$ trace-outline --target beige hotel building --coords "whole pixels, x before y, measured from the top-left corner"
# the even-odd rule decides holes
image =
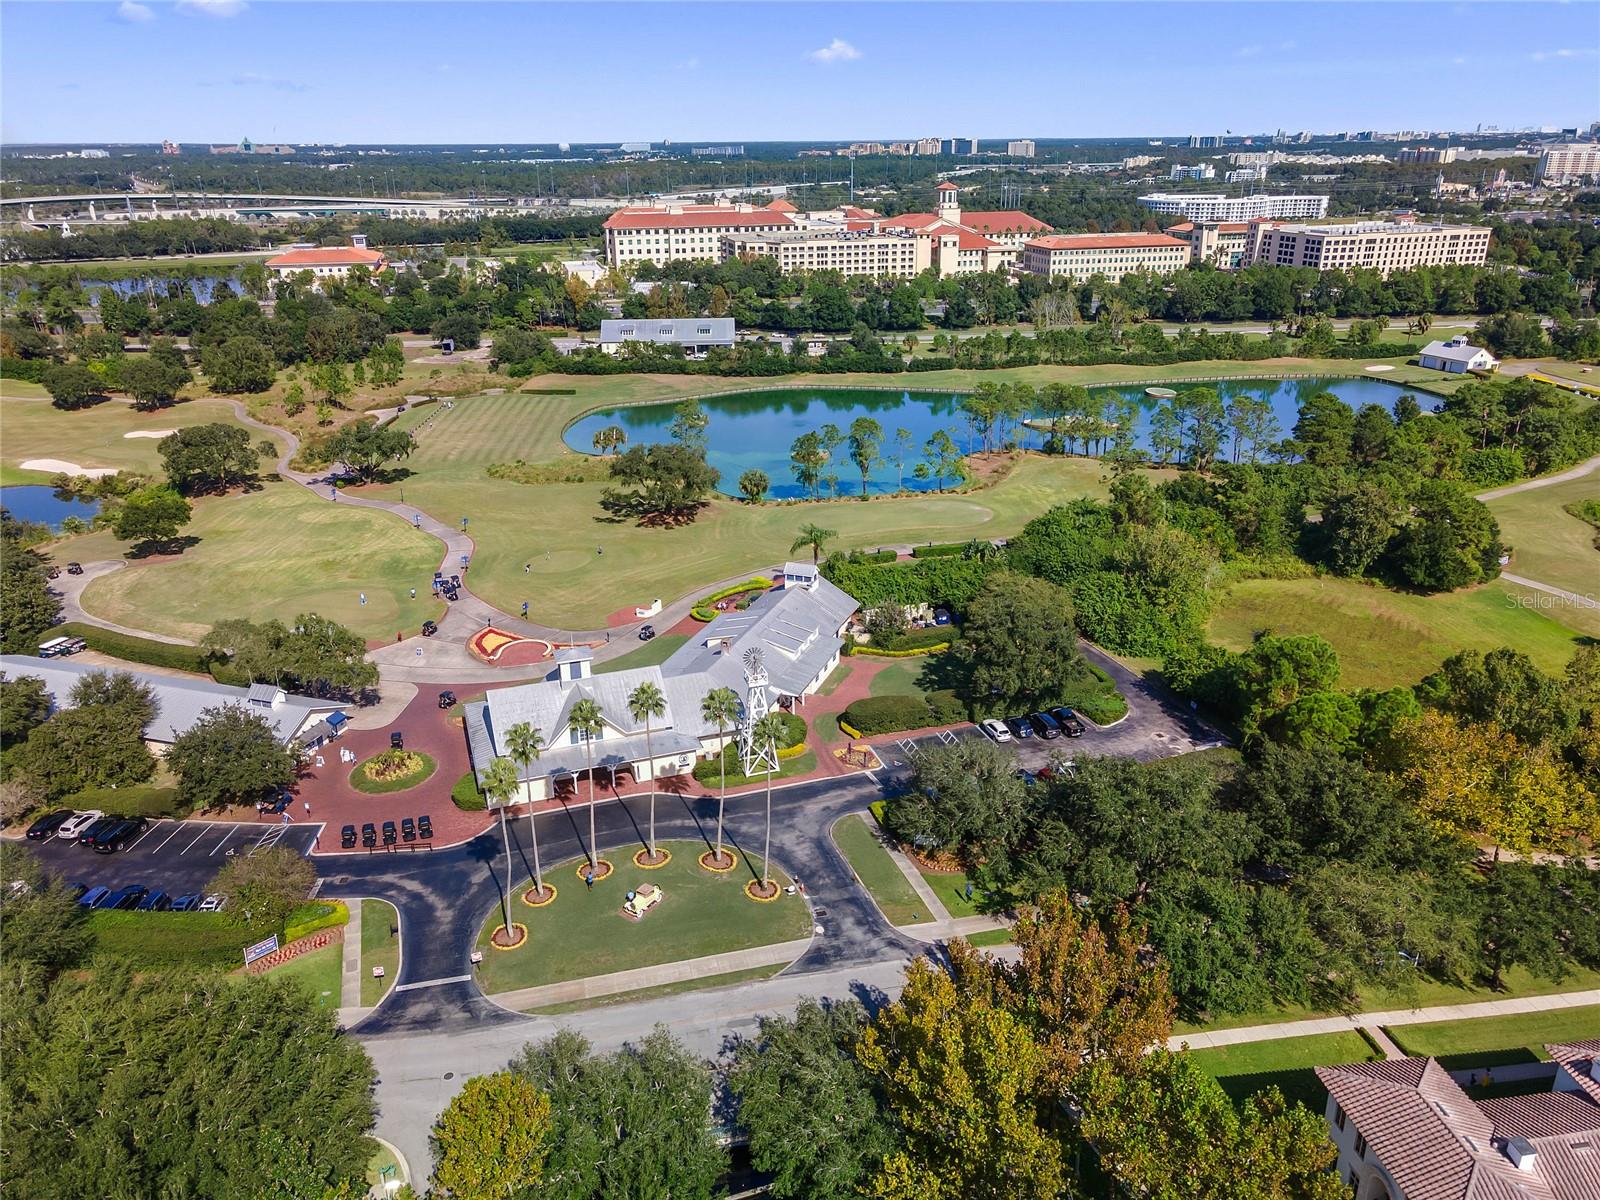
[[[876,230],[869,228],[854,229],[804,229],[722,235],[720,257],[747,259],[759,256],[773,257],[784,274],[806,271],[834,270],[846,275],[913,277],[931,265],[928,241],[906,230]]]
[[[1027,272],[1052,279],[1065,277],[1080,283],[1097,274],[1112,279],[1143,271],[1167,274],[1183,269],[1192,258],[1189,242],[1163,235],[1136,233],[1106,234],[1054,235],[1032,239],[1023,246],[1021,265]]]
[[[1312,224],[1287,224],[1265,221],[1250,224],[1250,244],[1243,263],[1316,268],[1320,270],[1372,269],[1384,274],[1425,265],[1482,265],[1486,260],[1490,231],[1487,227],[1416,223],[1407,221]]]

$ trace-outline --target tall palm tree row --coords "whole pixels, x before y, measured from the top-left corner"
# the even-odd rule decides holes
[[[528,805],[535,889],[535,895],[542,899],[545,892],[543,882],[534,815],[531,779],[527,777],[532,763],[538,760],[544,747],[544,737],[540,729],[524,722],[513,726],[507,732],[507,749],[509,757],[518,764],[524,783],[524,795]]]
[[[647,744],[647,756],[651,787],[650,791],[648,833],[648,851],[653,863],[658,857],[655,833],[655,804],[656,800],[655,765],[653,754],[652,721],[665,715],[666,709],[665,698],[657,685],[647,680],[641,683],[630,693],[628,701],[630,711],[635,720],[644,721]]]
[[[588,856],[591,869],[597,871],[598,863],[595,848],[595,785],[592,747],[594,741],[602,730],[604,721],[602,707],[595,701],[587,698],[575,702],[569,716],[569,726],[583,737],[586,751],[590,799]]]
[[[771,758],[776,759],[776,743],[785,735],[786,726],[781,714],[772,711],[756,722],[751,735],[757,743],[767,743]],[[772,890],[770,878],[770,842],[772,822],[772,776],[774,771],[768,770],[766,782],[766,823],[761,882],[761,890],[764,894]]]
[[[708,692],[702,700],[702,719],[708,723],[715,725],[718,731],[720,748],[719,759],[721,778],[718,812],[716,827],[716,844],[713,862],[719,866],[724,862],[723,836],[726,789],[726,732],[737,720],[742,710],[741,702],[735,692],[726,687],[718,687]]]
[[[496,757],[485,770],[483,780],[484,791],[499,809],[506,859],[506,884],[502,892],[503,927],[508,943],[512,935],[512,927],[509,917],[509,897],[511,886],[511,858],[505,816],[505,808],[517,790],[518,782],[516,770],[508,759]]]

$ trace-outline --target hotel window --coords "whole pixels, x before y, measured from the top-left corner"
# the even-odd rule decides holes
[[[1364,1160],[1367,1148],[1367,1142],[1363,1134],[1358,1131],[1355,1143],[1355,1152],[1358,1157]]]
[[[1341,1131],[1346,1127],[1346,1113],[1336,1101],[1334,1107],[1333,1121],[1336,1128]]]

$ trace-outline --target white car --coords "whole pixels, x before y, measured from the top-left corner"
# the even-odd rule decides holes
[[[76,840],[86,828],[103,817],[104,813],[99,810],[90,810],[76,813],[60,826],[56,834],[59,838]]]
[[[216,912],[222,910],[226,903],[226,896],[222,894],[209,894],[201,903],[198,911],[205,912]]]
[[[997,743],[1013,742],[1013,736],[1000,720],[991,718],[981,722],[979,726],[982,732]]]

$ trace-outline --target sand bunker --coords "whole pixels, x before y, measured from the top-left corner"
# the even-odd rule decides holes
[[[139,431],[130,431],[123,435],[125,439],[139,439],[143,438],[160,439],[177,432],[176,428],[163,430]]]
[[[1395,368],[1389,364],[1374,364],[1364,367],[1366,371],[1375,373],[1392,371]]]
[[[116,474],[117,468],[85,468],[71,462],[51,458],[26,460],[19,464],[21,469],[44,472],[55,474],[62,473],[93,478],[99,478]]]

